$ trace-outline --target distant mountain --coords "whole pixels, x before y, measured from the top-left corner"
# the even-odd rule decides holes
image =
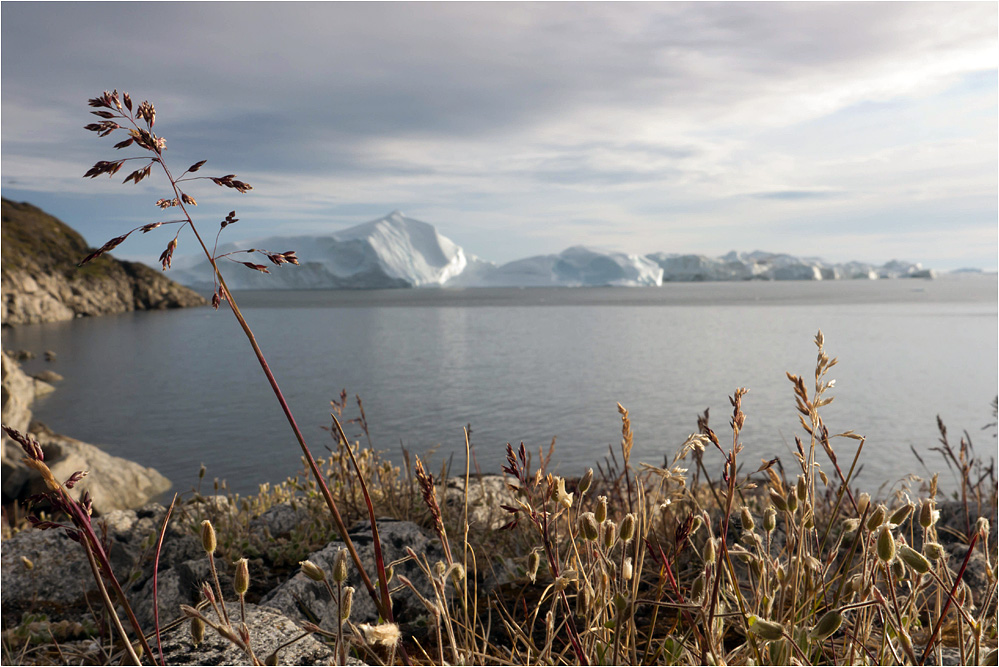
[[[2,296],[4,325],[11,325],[63,320],[80,317],[147,309],[161,309],[202,305],[207,303],[201,296],[169,279],[160,271],[136,262],[119,261],[106,254],[81,267],[76,265],[92,251],[81,235],[61,221],[30,204],[14,202],[3,198],[2,204]]]
[[[721,257],[659,253],[642,256],[579,246],[571,247],[558,254],[536,256],[497,265],[474,256],[436,230],[433,226],[395,211],[385,217],[325,235],[278,236],[226,245],[218,250],[222,254],[253,247],[275,253],[295,250],[301,266],[271,266],[262,255],[236,254],[231,259],[268,265],[270,275],[222,262],[227,282],[232,289],[303,289],[421,287],[434,286],[465,287],[586,286],[656,286],[669,281],[769,280],[829,280],[863,278],[933,277],[933,272],[918,265],[894,260],[880,266],[856,262],[832,264],[815,257],[804,258],[760,251],[741,253],[733,251]],[[201,258],[177,258],[173,277],[186,285],[209,290],[213,283],[210,266]]]

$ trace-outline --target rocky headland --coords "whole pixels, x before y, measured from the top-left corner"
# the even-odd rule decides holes
[[[76,265],[92,251],[82,236],[63,222],[32,205],[2,199],[2,242],[0,246],[2,283],[3,326],[63,320],[138,310],[152,310],[205,305],[207,301],[195,292],[170,280],[157,271],[141,263],[121,261],[105,255],[80,268]]]
[[[30,204],[2,199],[2,265],[2,314],[4,327],[133,311],[205,305],[207,300],[147,266],[103,256],[80,268],[77,263],[92,251],[81,235],[61,221]],[[33,421],[30,407],[36,398],[52,391],[60,376],[50,370],[33,378],[24,373],[15,359],[4,352],[2,356],[2,424],[34,437],[41,444],[47,462],[57,478],[65,479],[78,470],[90,471],[90,475],[75,491],[87,490],[93,499],[95,510],[102,513],[120,509],[140,507],[169,489],[171,483],[156,470],[107,454],[98,447],[55,433],[43,424]],[[4,434],[2,438],[2,497],[4,506],[40,492],[41,479],[22,462],[21,448]]]

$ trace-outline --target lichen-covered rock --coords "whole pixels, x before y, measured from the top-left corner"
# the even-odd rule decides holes
[[[510,521],[511,515],[501,507],[502,504],[516,506],[516,496],[510,489],[504,477],[499,475],[484,475],[480,477],[472,477],[469,481],[467,498],[468,504],[468,517],[470,527],[480,527],[497,530]],[[444,505],[451,516],[463,517],[465,501],[465,481],[463,477],[455,477],[448,480],[444,495]]]
[[[147,309],[161,309],[205,305],[207,300],[191,290],[171,281],[160,272],[139,263],[118,261],[108,256],[101,257],[80,268],[76,265],[91,252],[82,236],[60,221],[28,203],[18,203],[2,199],[2,269],[2,296],[4,325],[11,325],[63,320],[80,317]]]
[[[330,627],[338,612],[336,602],[331,599],[323,584],[312,580],[300,571],[263,598],[260,605],[272,607],[297,620],[308,620],[299,608],[301,604],[318,618],[322,627]],[[430,538],[414,523],[381,518],[378,522],[379,533],[385,565],[407,557],[406,547],[411,548],[421,559],[425,557],[432,571],[437,562],[444,562],[445,556],[438,540]],[[374,622],[378,616],[375,605],[364,586],[353,562],[349,560],[347,584],[356,588],[350,619],[355,623]],[[397,621],[406,622],[427,614],[427,609],[412,591],[404,587],[392,596],[394,613]],[[376,576],[373,540],[368,522],[362,522],[349,533],[373,583]],[[422,569],[411,559],[395,565],[395,578],[390,584],[393,588],[399,585],[398,575],[406,576],[429,601],[435,600],[432,587]],[[308,559],[324,570],[329,578],[336,555],[343,543],[337,539],[319,551],[311,554]],[[449,581],[448,592],[452,590]]]
[[[301,629],[291,620],[275,609],[248,604],[246,608],[246,624],[248,628],[253,652],[262,664],[277,649],[278,653],[276,664],[301,665],[325,665],[334,664],[333,650],[310,635],[303,637],[289,646],[279,649],[281,645],[293,640],[303,634]],[[196,647],[193,642],[189,624],[185,622],[161,635],[165,664],[188,665],[218,665],[251,664],[250,657],[230,641],[222,637],[210,627],[206,629],[204,640]],[[230,617],[234,625],[241,621],[237,605],[230,610]]]

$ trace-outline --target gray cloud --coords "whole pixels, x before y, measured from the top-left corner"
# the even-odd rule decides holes
[[[617,228],[629,224],[653,246],[668,233],[653,212],[678,211],[677,224],[720,225],[734,196],[745,207],[774,206],[783,201],[827,206],[846,198],[827,193],[858,191],[842,174],[854,165],[889,159],[871,149],[887,132],[854,119],[869,105],[890,130],[892,146],[877,148],[917,157],[927,139],[947,144],[947,174],[983,173],[982,164],[994,167],[996,6],[970,3],[3,3],[3,191],[74,210],[89,210],[78,175],[109,150],[79,128],[86,120],[85,99],[113,86],[156,102],[172,158],[183,164],[207,157],[211,168],[253,176],[264,184],[243,206],[311,228],[331,210],[338,225],[355,212],[421,205],[459,219],[463,211],[501,211],[513,231],[564,212],[564,221],[605,219]],[[901,198],[897,181],[910,179],[912,158],[862,172],[882,211],[886,200]],[[962,108],[983,104],[981,113],[934,114],[933,104],[950,86],[962,96]],[[948,198],[939,174],[920,174],[918,189],[942,201]],[[509,256],[534,252],[513,233],[493,244]],[[966,181],[976,196],[995,194],[995,178]],[[129,218],[143,210],[134,189],[123,200]],[[844,157],[821,142],[828,137],[853,152]],[[742,208],[738,214],[765,219],[767,209]],[[580,238],[564,238],[564,245],[586,240],[586,225],[579,225]],[[105,237],[106,227],[95,224],[84,234]],[[844,109],[855,110],[832,125],[828,119]],[[503,229],[496,217],[481,229]],[[959,141],[988,146],[973,152]],[[912,99],[926,101],[915,114]]]

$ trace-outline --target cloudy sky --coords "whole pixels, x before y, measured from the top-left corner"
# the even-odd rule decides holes
[[[245,196],[208,184],[192,189],[200,221],[211,230],[234,207],[241,221],[228,240],[274,234],[333,231],[399,210],[431,223],[472,253],[499,262],[582,244],[640,253],[662,251],[718,255],[733,249],[780,251],[838,261],[908,259],[942,270],[973,266],[996,270],[999,247],[998,45],[997,3],[512,3],[385,4],[381,3],[2,3],[2,192],[8,198],[32,202],[74,226],[95,246],[136,225],[163,219],[153,203],[167,192],[160,177],[136,185],[80,177],[95,161],[113,157],[112,140],[85,131],[88,99],[111,87],[154,102],[169,164],[176,172],[203,158],[207,175],[235,174],[255,187]],[[159,230],[121,245],[118,257],[154,260],[170,237]]]

